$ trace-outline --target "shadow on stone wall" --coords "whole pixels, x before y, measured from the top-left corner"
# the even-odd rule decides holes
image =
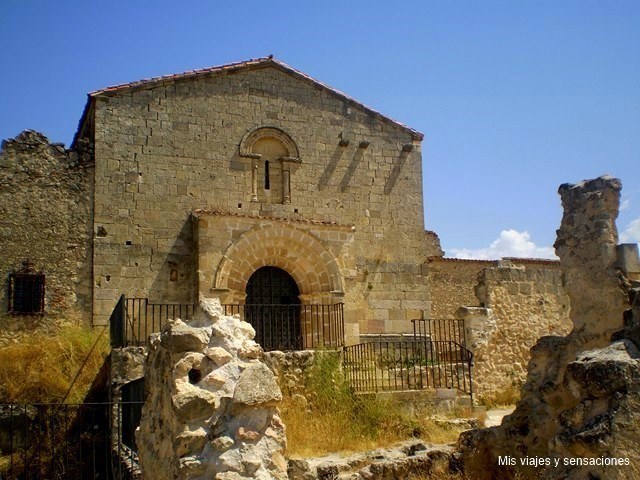
[[[197,273],[196,256],[197,248],[195,241],[192,216],[190,214],[184,222],[171,247],[169,252],[152,253],[151,266],[159,264],[159,269],[150,287],[148,297],[151,302],[166,303],[195,303],[197,294]]]

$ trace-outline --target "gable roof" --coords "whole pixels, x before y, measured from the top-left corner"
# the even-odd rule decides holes
[[[180,73],[154,77],[108,87],[88,93],[88,100],[79,123],[78,131],[74,137],[72,145],[75,145],[80,133],[83,129],[89,113],[92,109],[96,98],[115,95],[120,93],[142,89],[152,86],[166,85],[184,80],[202,77],[225,74],[245,70],[249,70],[268,67],[272,67],[307,83],[365,111],[369,114],[385,122],[396,126],[408,132],[414,140],[422,140],[424,135],[420,132],[386,116],[338,90],[325,84],[294,68],[270,56],[205,68],[187,71]]]

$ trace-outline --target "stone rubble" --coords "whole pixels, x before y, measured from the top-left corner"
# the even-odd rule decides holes
[[[616,340],[608,346],[583,352],[567,366],[563,384],[577,402],[574,406],[563,411],[558,417],[559,425],[558,432],[549,442],[549,456],[558,458],[581,457],[627,458],[631,464],[627,467],[601,466],[564,466],[560,468],[548,468],[543,471],[541,478],[548,480],[605,478],[610,479],[640,479],[640,465],[638,461],[638,452],[640,445],[640,344],[640,288],[629,293],[634,305],[627,318],[627,328],[614,337],[623,336],[627,330],[634,333],[635,341],[630,337]]]
[[[286,445],[285,428],[279,416],[277,406],[283,397],[271,370],[259,360],[262,350],[253,340],[255,333],[251,325],[235,316],[224,316],[218,300],[202,299],[193,320],[186,323],[178,319],[169,322],[160,333],[152,336],[146,366],[147,400],[144,404],[140,429],[136,432],[143,478],[151,480],[194,480],[198,479],[239,480],[250,478],[260,480],[287,479],[287,464],[283,455]]]
[[[419,440],[412,440],[391,448],[383,448],[343,457],[334,454],[323,457],[306,459],[289,459],[289,479],[294,480],[401,480],[413,478],[424,478],[423,474],[426,470],[437,479],[438,475],[451,479],[458,471],[458,467],[452,459],[453,447],[442,445],[435,446],[426,444]]]

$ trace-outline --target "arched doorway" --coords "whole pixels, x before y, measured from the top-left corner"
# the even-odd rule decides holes
[[[271,266],[267,266],[257,269],[251,276],[247,284],[246,291],[245,318],[256,330],[256,341],[266,350],[299,350],[303,348],[301,334],[299,289],[294,279],[285,271],[279,268]]]

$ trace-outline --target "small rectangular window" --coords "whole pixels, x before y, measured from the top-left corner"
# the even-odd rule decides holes
[[[265,169],[264,186],[265,190],[269,190],[270,188],[270,179],[269,166],[269,162],[267,159],[264,164]]]
[[[8,307],[9,313],[18,314],[39,314],[44,312],[45,276],[42,272],[34,272],[31,262],[25,261],[20,271],[10,273],[9,278]]]

